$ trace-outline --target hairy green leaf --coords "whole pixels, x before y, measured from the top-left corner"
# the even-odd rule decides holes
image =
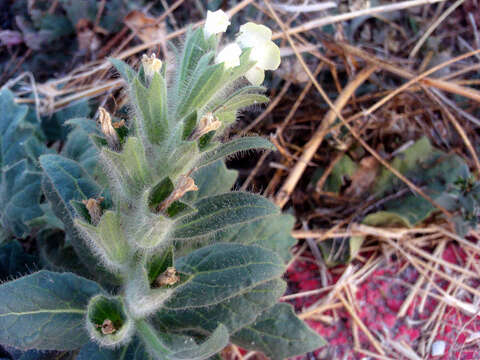
[[[0,343],[7,344],[20,349],[59,350],[72,350],[80,347],[89,341],[85,329],[84,321],[88,302],[91,297],[103,292],[98,284],[70,273],[59,274],[44,270],[0,285]]]
[[[33,255],[27,254],[17,240],[16,240],[0,245],[0,282],[9,279],[7,278],[16,277],[22,275],[31,271],[37,267],[38,259]]]
[[[169,359],[174,360],[202,360],[207,359],[219,352],[226,346],[228,345],[229,339],[229,334],[227,329],[224,325],[220,324],[207,340],[198,346],[194,348],[180,351],[172,354],[168,356]]]
[[[164,308],[171,310],[179,310],[214,305],[238,295],[261,284],[281,276],[285,269],[282,259],[272,252],[256,246],[249,246],[237,244],[216,244],[199,249],[182,258],[175,261],[175,266],[178,271],[190,276],[186,282],[175,289],[170,299],[164,304]]]
[[[307,352],[312,351],[325,345],[325,341],[294,314],[291,305],[281,303],[267,310],[252,324],[232,335],[232,341],[249,350],[258,350],[264,353],[272,360],[281,360]]]
[[[137,77],[133,83],[133,89],[140,114],[139,114],[142,118],[142,125],[140,131],[144,132],[148,140],[153,144],[161,144],[169,135],[169,125],[167,115],[167,108],[166,85],[165,81],[161,75],[156,73],[153,77],[149,87],[147,89],[140,81]]]
[[[197,167],[205,166],[236,153],[240,152],[254,149],[258,149],[275,150],[275,146],[268,140],[264,138],[256,136],[249,136],[235,139],[219,146],[213,150],[205,153],[200,160]]]
[[[207,239],[207,242],[233,242],[248,245],[255,245],[269,249],[277,253],[287,262],[291,257],[290,248],[297,242],[290,234],[296,220],[293,216],[285,214],[275,214],[246,224],[242,224],[234,227],[225,232],[221,232],[213,235],[212,239]]]
[[[211,234],[218,231],[225,230],[234,225],[251,222],[263,217],[279,213],[279,209],[271,202],[263,197],[254,194],[239,192],[232,192],[201,199],[192,205],[197,209],[196,213],[181,218],[175,223],[175,227],[173,233],[173,238],[181,240]]]
[[[246,325],[254,321],[261,312],[267,309],[275,304],[280,296],[284,293],[286,287],[285,282],[279,279],[274,279],[237,295],[216,305],[175,311],[163,309],[156,316],[156,321],[163,330],[178,331],[187,330],[212,331],[221,323],[225,325],[230,333],[237,331]]]
[[[194,172],[192,176],[199,190],[195,191],[189,192],[182,197],[182,200],[191,204],[198,199],[225,193],[231,190],[237,178],[238,174],[236,170],[227,169],[223,161],[219,161],[200,168]]]
[[[112,58],[107,59],[109,60],[122,77],[127,83],[128,84],[130,84],[136,76],[136,72],[127,64],[123,61],[118,59]]]
[[[18,237],[23,237],[27,235],[29,231],[27,223],[41,216],[43,212],[39,204],[41,196],[41,172],[29,165],[27,159],[23,159],[11,166],[2,169],[2,174],[0,185],[0,202],[2,205],[0,212],[1,225],[10,231]]]
[[[155,360],[147,351],[141,342],[138,338],[134,338],[129,344],[114,350],[99,347],[96,343],[90,342],[82,347],[75,360]]]

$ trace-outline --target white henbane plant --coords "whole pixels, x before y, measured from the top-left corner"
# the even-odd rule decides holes
[[[271,31],[263,25],[244,24],[235,44],[228,45],[216,55],[220,34],[230,23],[223,12],[208,13],[205,27],[188,33],[174,73],[166,80],[166,67],[158,58],[144,56],[138,73],[120,60],[111,60],[126,82],[133,111],[131,119],[113,122],[109,113],[101,108],[99,112],[100,131],[91,135],[106,176],[99,176],[94,180],[81,163],[57,154],[41,155],[40,164],[44,172],[43,190],[55,213],[63,220],[67,242],[73,246],[89,279],[70,273],[61,273],[44,270],[0,285],[0,343],[22,349],[75,351],[76,359],[205,359],[213,357],[231,342],[248,349],[261,351],[273,359],[281,359],[313,350],[323,345],[323,340],[296,317],[290,305],[276,302],[286,289],[282,278],[294,239],[289,234],[294,221],[291,216],[281,214],[276,206],[261,196],[244,192],[229,192],[236,178],[236,172],[226,169],[223,158],[237,152],[256,148],[273,149],[271,143],[260,137],[245,137],[222,143],[217,140],[225,128],[234,122],[239,109],[268,101],[259,85],[263,80],[263,70],[277,68],[280,60],[278,48],[271,40]],[[250,85],[244,80],[245,76],[257,85]]]

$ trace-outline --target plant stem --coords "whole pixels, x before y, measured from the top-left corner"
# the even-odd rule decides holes
[[[138,333],[142,339],[144,343],[150,351],[152,353],[158,358],[156,359],[164,360],[168,360],[167,354],[171,352],[166,348],[158,337],[155,330],[153,328],[147,321],[143,320],[136,321],[136,326]]]

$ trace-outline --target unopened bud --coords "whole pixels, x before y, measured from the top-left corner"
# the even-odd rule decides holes
[[[155,74],[159,72],[162,66],[162,61],[159,59],[157,59],[155,53],[154,53],[149,56],[145,54],[143,54],[142,59],[141,59],[145,74],[146,78],[151,80]]]
[[[201,118],[197,127],[195,131],[192,136],[193,139],[197,139],[211,131],[217,130],[222,124],[218,119],[212,112],[208,112]]]
[[[84,200],[82,201],[89,213],[91,219],[91,223],[96,226],[100,221],[100,219],[102,215],[102,210],[100,204],[104,199],[105,198],[101,197],[97,199],[90,198],[92,199]]]
[[[198,187],[195,184],[193,179],[185,175],[181,175],[179,179],[176,187],[172,193],[160,204],[158,210],[162,211],[166,209],[174,202],[182,197],[186,193],[190,191],[198,191]]]
[[[158,287],[169,285],[173,285],[177,283],[180,279],[174,267],[168,267],[164,272],[157,277],[154,284]]]
[[[113,127],[110,114],[101,106],[99,109],[99,117],[98,117],[101,127],[101,129],[106,138],[108,146],[115,150],[119,150],[119,144],[120,144],[118,135],[114,127]]]

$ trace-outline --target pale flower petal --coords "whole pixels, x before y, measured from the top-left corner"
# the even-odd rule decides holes
[[[245,24],[240,27],[239,34],[236,40],[242,48],[260,47],[267,42],[271,40],[272,36],[272,31],[268,27],[250,22]]]
[[[267,70],[276,70],[279,66],[281,61],[280,50],[276,44],[271,41],[267,42],[260,47],[254,47],[251,52],[250,59],[257,62],[256,66],[262,69]]]
[[[232,68],[240,65],[240,56],[242,52],[241,48],[235,43],[231,43],[223,48],[218,54],[215,59],[215,63],[224,63],[225,69]]]
[[[162,62],[161,60],[156,58],[155,53],[152,53],[150,57],[145,54],[144,53],[141,59],[145,74],[148,79],[152,79],[154,75],[154,74],[159,72],[162,66]]]
[[[254,66],[254,67],[247,71],[245,75],[245,76],[249,82],[253,85],[258,86],[262,84],[264,80],[265,76],[264,70],[256,66]]]
[[[221,10],[214,11],[216,12],[207,11],[207,15],[205,23],[204,28],[205,37],[208,38],[212,35],[225,32],[228,27],[230,23],[228,16],[225,12]]]

